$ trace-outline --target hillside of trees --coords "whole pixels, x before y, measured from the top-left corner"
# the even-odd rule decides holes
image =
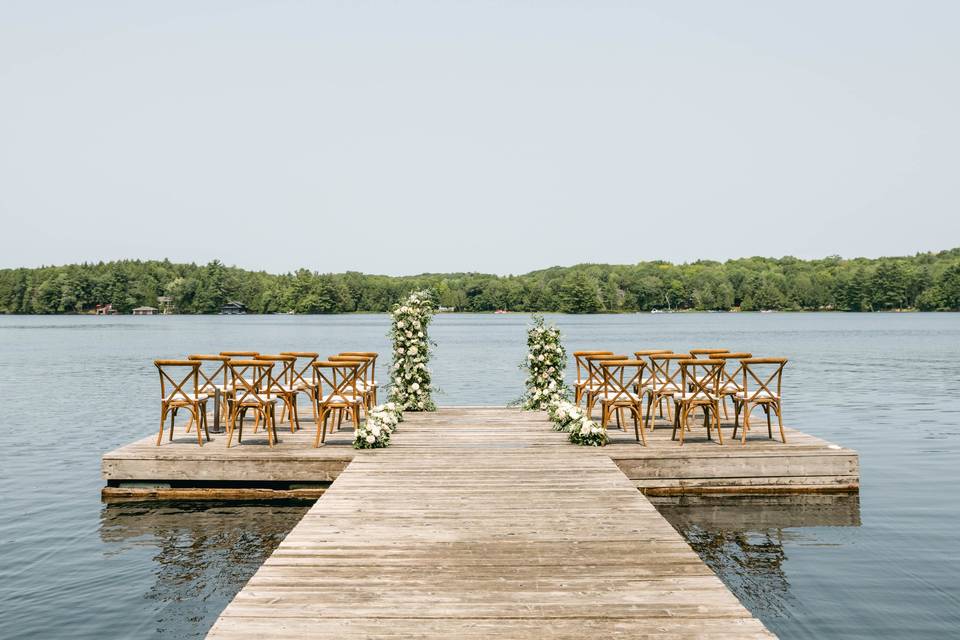
[[[383,312],[408,291],[427,288],[435,292],[440,305],[462,311],[482,312],[496,310],[584,313],[665,310],[808,310],[875,311],[903,309],[960,310],[960,248],[906,257],[804,260],[788,257],[777,259],[754,257],[719,262],[703,261],[678,265],[660,261],[625,265],[583,264],[570,267],[555,267],[516,276],[499,276],[475,273],[431,274],[397,277],[356,273],[322,274],[303,269],[280,275],[225,266],[217,260],[206,265],[176,264],[166,261],[128,261],[0,270],[0,313],[39,314],[86,313],[98,305],[110,304],[122,314],[138,306],[157,306],[158,295],[171,297],[178,313],[194,314],[217,313],[226,301],[242,301],[252,313],[296,312],[300,313]]]

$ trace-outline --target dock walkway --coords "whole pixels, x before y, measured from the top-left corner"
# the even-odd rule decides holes
[[[741,638],[774,637],[753,617],[658,512],[604,450],[569,446],[565,434],[551,431],[541,415],[493,409],[460,409],[409,415],[387,450],[359,452],[223,612],[207,636],[215,639],[359,637],[478,638],[692,637]]]

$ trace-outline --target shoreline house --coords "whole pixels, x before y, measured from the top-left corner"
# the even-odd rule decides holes
[[[95,315],[113,315],[117,314],[117,311],[113,309],[112,304],[100,304],[96,305],[95,310]]]
[[[163,315],[170,315],[176,313],[176,308],[174,304],[172,296],[158,296],[157,301],[159,305],[160,311]]]
[[[246,307],[243,303],[236,301],[229,301],[223,305],[220,312],[221,315],[239,315],[246,314]]]
[[[155,315],[158,313],[158,309],[153,307],[147,306],[141,306],[133,309],[132,312],[133,315]]]

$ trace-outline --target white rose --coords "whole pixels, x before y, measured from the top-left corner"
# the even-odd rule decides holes
[[[372,444],[374,443],[376,439],[375,438],[373,435],[368,435],[365,439],[367,443]]]
[[[371,433],[375,436],[379,436],[381,435],[381,431],[380,427],[376,426],[375,426],[371,429]]]
[[[419,390],[420,386],[417,382],[415,382],[409,386],[412,391],[416,391]]]

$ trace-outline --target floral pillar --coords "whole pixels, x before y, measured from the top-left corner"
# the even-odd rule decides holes
[[[431,396],[432,388],[431,376],[427,365],[430,355],[430,344],[428,336],[428,326],[434,311],[433,303],[428,291],[412,292],[404,301],[395,306],[392,312],[392,326],[390,334],[393,342],[393,362],[391,370],[391,378],[390,401],[396,404],[401,411],[432,411],[436,408]]]
[[[529,372],[525,384],[526,390],[523,400],[523,408],[530,410],[544,410],[555,397],[568,395],[563,378],[566,362],[566,353],[561,341],[560,330],[554,326],[546,326],[541,315],[533,315],[533,326],[529,328],[527,337],[528,353],[526,362],[520,366]]]

